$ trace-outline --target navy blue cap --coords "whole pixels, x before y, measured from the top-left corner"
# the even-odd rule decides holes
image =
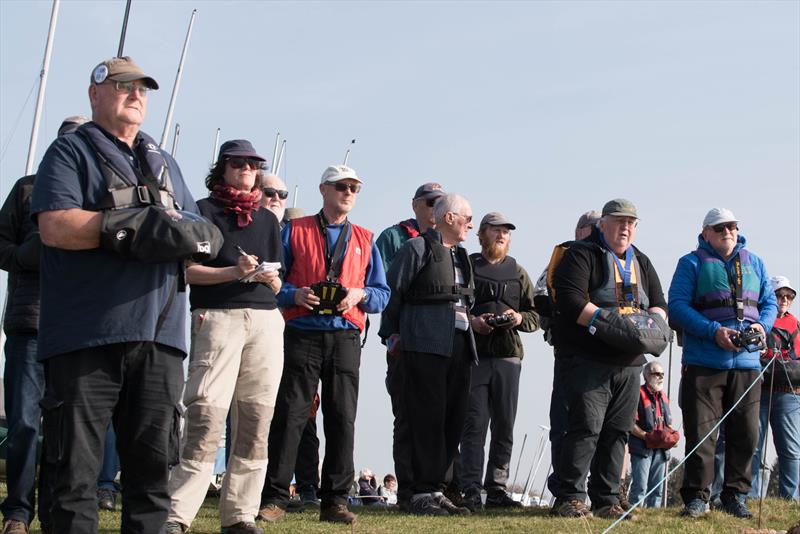
[[[247,140],[238,139],[240,140],[232,140],[224,142],[220,147],[218,159],[219,160],[226,156],[237,156],[246,157],[263,161],[268,161],[256,152],[251,142]]]

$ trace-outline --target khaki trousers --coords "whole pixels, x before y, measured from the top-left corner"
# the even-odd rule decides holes
[[[223,528],[242,521],[253,522],[258,511],[267,462],[267,440],[283,366],[283,318],[278,310],[237,309],[197,309],[192,312],[190,363],[184,398],[186,408],[185,443],[180,464],[172,470],[169,483],[171,506],[168,520],[189,526],[203,503],[211,478],[215,456],[229,409],[231,414],[231,451],[221,490],[220,517]]]

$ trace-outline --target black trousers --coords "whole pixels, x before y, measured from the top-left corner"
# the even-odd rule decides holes
[[[307,424],[312,402],[321,379],[321,403],[326,441],[322,469],[320,495],[323,507],[346,503],[346,498],[354,479],[353,451],[354,447],[354,424],[356,416],[361,348],[359,330],[314,331],[297,329],[287,326],[284,333],[285,356],[283,373],[268,441],[268,468],[262,495],[262,505],[275,504],[284,508],[289,499],[289,488],[295,468],[301,436]]]
[[[456,331],[452,354],[448,357],[434,354],[408,351],[403,353],[405,372],[403,400],[407,408],[409,428],[411,437],[413,481],[411,487],[413,493],[425,493],[443,490],[446,484],[447,472],[456,456],[469,404],[470,368],[472,362],[469,349],[469,341],[466,332]]]
[[[459,481],[462,491],[481,488],[481,476],[483,472],[486,436],[491,424],[491,435],[488,459],[483,485],[488,494],[506,491],[513,443],[513,432],[517,409],[521,363],[519,357],[499,358],[483,357],[478,366],[472,366],[469,408],[461,441]]]
[[[569,363],[571,356],[558,356],[554,358],[553,379],[549,415],[550,426],[549,437],[551,444],[551,467],[552,471],[548,478],[548,487],[551,487],[549,482],[557,480],[560,459],[562,443],[568,429],[569,419],[568,397],[566,389],[564,372]]]
[[[94,534],[98,528],[96,492],[107,428],[112,420],[117,434],[117,449],[120,457],[122,477],[122,533],[161,532],[171,503],[167,488],[170,466],[177,463],[179,448],[179,413],[177,408],[183,383],[182,352],[153,342],[115,344],[86,349],[53,357],[47,360],[47,388],[43,402],[45,450],[46,461],[54,468],[52,519],[55,534]]]
[[[315,492],[319,490],[320,479],[319,468],[319,448],[320,442],[317,433],[316,415],[313,417],[309,417],[303,431],[298,448],[298,453],[295,465],[295,477],[298,493],[312,488]]]
[[[625,445],[638,408],[640,368],[605,364],[575,356],[565,365],[564,374],[569,410],[569,425],[562,443],[557,475],[550,482],[550,489],[559,501],[576,500],[585,501],[587,493],[586,480],[590,467],[592,475],[588,485],[588,494],[594,508],[619,504],[620,475],[622,470]]]
[[[386,385],[391,401],[392,410],[394,418],[393,429],[393,456],[398,488],[397,492],[399,501],[406,501],[410,499],[413,493],[411,487],[413,482],[412,461],[412,443],[406,407],[403,401],[404,381],[405,373],[403,364],[404,359],[401,355],[395,356],[387,354],[387,368]]]
[[[683,370],[681,385],[682,409],[686,442],[686,453],[692,450],[730,408],[759,374],[759,370],[719,370],[699,366],[687,365]],[[761,388],[756,384],[725,421],[725,443],[723,496],[748,493],[751,489],[752,475],[752,458],[758,442],[759,417]],[[680,493],[685,504],[696,497],[708,503],[710,486],[714,478],[714,458],[717,436],[715,431],[685,463],[684,478]]]

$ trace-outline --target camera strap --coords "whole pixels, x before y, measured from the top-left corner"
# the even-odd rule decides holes
[[[322,210],[317,215],[317,219],[322,236],[325,253],[325,262],[327,270],[327,280],[333,282],[338,282],[341,272],[344,256],[344,245],[347,235],[350,231],[350,225],[349,220],[345,220],[334,247],[333,253],[331,253],[327,229],[328,222],[326,219]]]
[[[743,286],[743,276],[740,257],[738,253],[733,260],[733,269],[735,272],[735,276],[728,270],[726,269],[732,294],[735,296],[734,304],[734,308],[737,320],[742,324],[744,320],[744,309]]]

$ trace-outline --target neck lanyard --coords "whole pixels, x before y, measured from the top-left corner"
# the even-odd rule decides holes
[[[325,217],[322,209],[317,215],[317,219],[323,239],[323,244],[325,252],[325,260],[327,271],[327,280],[337,282],[340,274],[344,253],[344,244],[350,225],[349,221],[345,220],[336,242],[333,253],[331,254],[327,231],[328,222]]]
[[[631,287],[631,273],[632,267],[633,247],[629,245],[625,252],[625,266],[623,267],[620,260],[617,255],[610,247],[601,231],[600,235],[603,245],[610,253],[623,279],[623,290],[626,301],[630,302],[634,302],[634,296]]]
[[[737,319],[741,324],[744,320],[744,310],[743,287],[743,276],[740,255],[737,253],[733,260],[733,269],[735,273],[735,277],[726,267],[726,272],[731,291],[735,298],[734,307]]]

